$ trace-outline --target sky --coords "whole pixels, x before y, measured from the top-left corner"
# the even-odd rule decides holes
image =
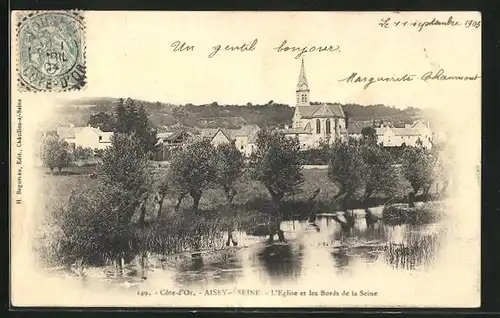
[[[421,31],[412,27],[392,27],[385,29],[379,26],[380,19],[430,21],[434,17],[446,21],[451,16],[462,23],[470,19],[481,19],[478,13],[371,13],[276,12],[86,12],[86,56],[88,83],[82,91],[58,95],[63,98],[93,97],[97,96],[126,97],[179,104],[204,104],[216,101],[220,104],[262,104],[271,101],[295,105],[295,91],[301,60],[296,58],[298,52],[278,52],[274,49],[286,40],[288,46],[340,46],[336,52],[309,52],[304,54],[306,70],[312,101],[369,104],[385,104],[399,108],[410,106],[421,108],[453,108],[480,102],[480,81],[470,82],[449,81],[428,83],[421,81],[401,83],[376,83],[363,90],[363,84],[338,81],[356,72],[362,76],[401,76],[407,73],[419,77],[426,72],[442,69],[449,75],[481,75],[481,38],[480,29],[460,27],[429,26]],[[239,45],[258,39],[254,51],[240,52],[219,51],[214,58],[208,58],[215,45]],[[176,40],[194,46],[194,51],[174,53],[172,45]]]

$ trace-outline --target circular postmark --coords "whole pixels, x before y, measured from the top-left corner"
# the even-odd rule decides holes
[[[56,12],[29,13],[21,18],[18,27],[19,58],[18,73],[21,88],[27,91],[62,91],[80,89],[85,85],[86,75],[85,63],[84,25],[83,17],[77,12]]]

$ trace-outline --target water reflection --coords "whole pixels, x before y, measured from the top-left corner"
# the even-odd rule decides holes
[[[304,246],[300,244],[288,243],[290,244],[274,244],[265,246],[258,254],[258,258],[267,275],[268,275],[271,281],[279,281],[285,278],[295,278],[300,276]]]
[[[155,273],[149,273],[148,281],[161,280],[161,275],[172,277],[173,282],[179,286],[192,286],[205,287],[211,284],[235,284],[251,282],[256,284],[265,283],[274,285],[278,283],[290,281],[299,282],[306,281],[333,282],[344,277],[355,277],[373,270],[374,273],[383,268],[396,271],[422,271],[432,266],[443,236],[443,229],[437,224],[425,225],[387,225],[380,221],[368,227],[363,216],[358,215],[355,220],[355,226],[347,232],[329,216],[319,217],[316,223],[319,231],[306,221],[287,221],[281,224],[288,242],[268,245],[265,238],[251,236],[241,232],[234,234],[240,244],[238,247],[225,248],[214,252],[207,252],[196,255],[187,254],[168,264],[163,262],[161,267],[156,267]]]

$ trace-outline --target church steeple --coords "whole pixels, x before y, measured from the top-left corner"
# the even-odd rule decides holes
[[[296,96],[297,106],[309,106],[310,104],[309,94],[310,92],[305,72],[304,61],[303,57],[302,59],[301,68],[297,85],[296,90]]]

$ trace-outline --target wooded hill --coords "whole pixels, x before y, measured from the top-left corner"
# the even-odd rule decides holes
[[[188,127],[217,128],[237,128],[244,124],[256,124],[262,127],[270,127],[291,125],[294,108],[284,104],[278,104],[271,101],[267,104],[261,105],[254,105],[250,103],[243,105],[220,105],[215,102],[203,105],[188,104],[184,105],[175,105],[161,102],[135,101],[144,106],[153,124],[157,126],[171,126],[176,125]],[[420,109],[409,107],[403,110],[379,104],[366,106],[355,104],[347,104],[342,106],[350,121],[367,122],[384,120],[399,124],[412,121],[425,115]],[[119,98],[100,97],[102,98],[85,98],[68,101],[61,110],[59,123],[72,124],[79,126],[86,125],[91,115],[101,112],[111,113]],[[317,101],[311,104],[318,104]]]

